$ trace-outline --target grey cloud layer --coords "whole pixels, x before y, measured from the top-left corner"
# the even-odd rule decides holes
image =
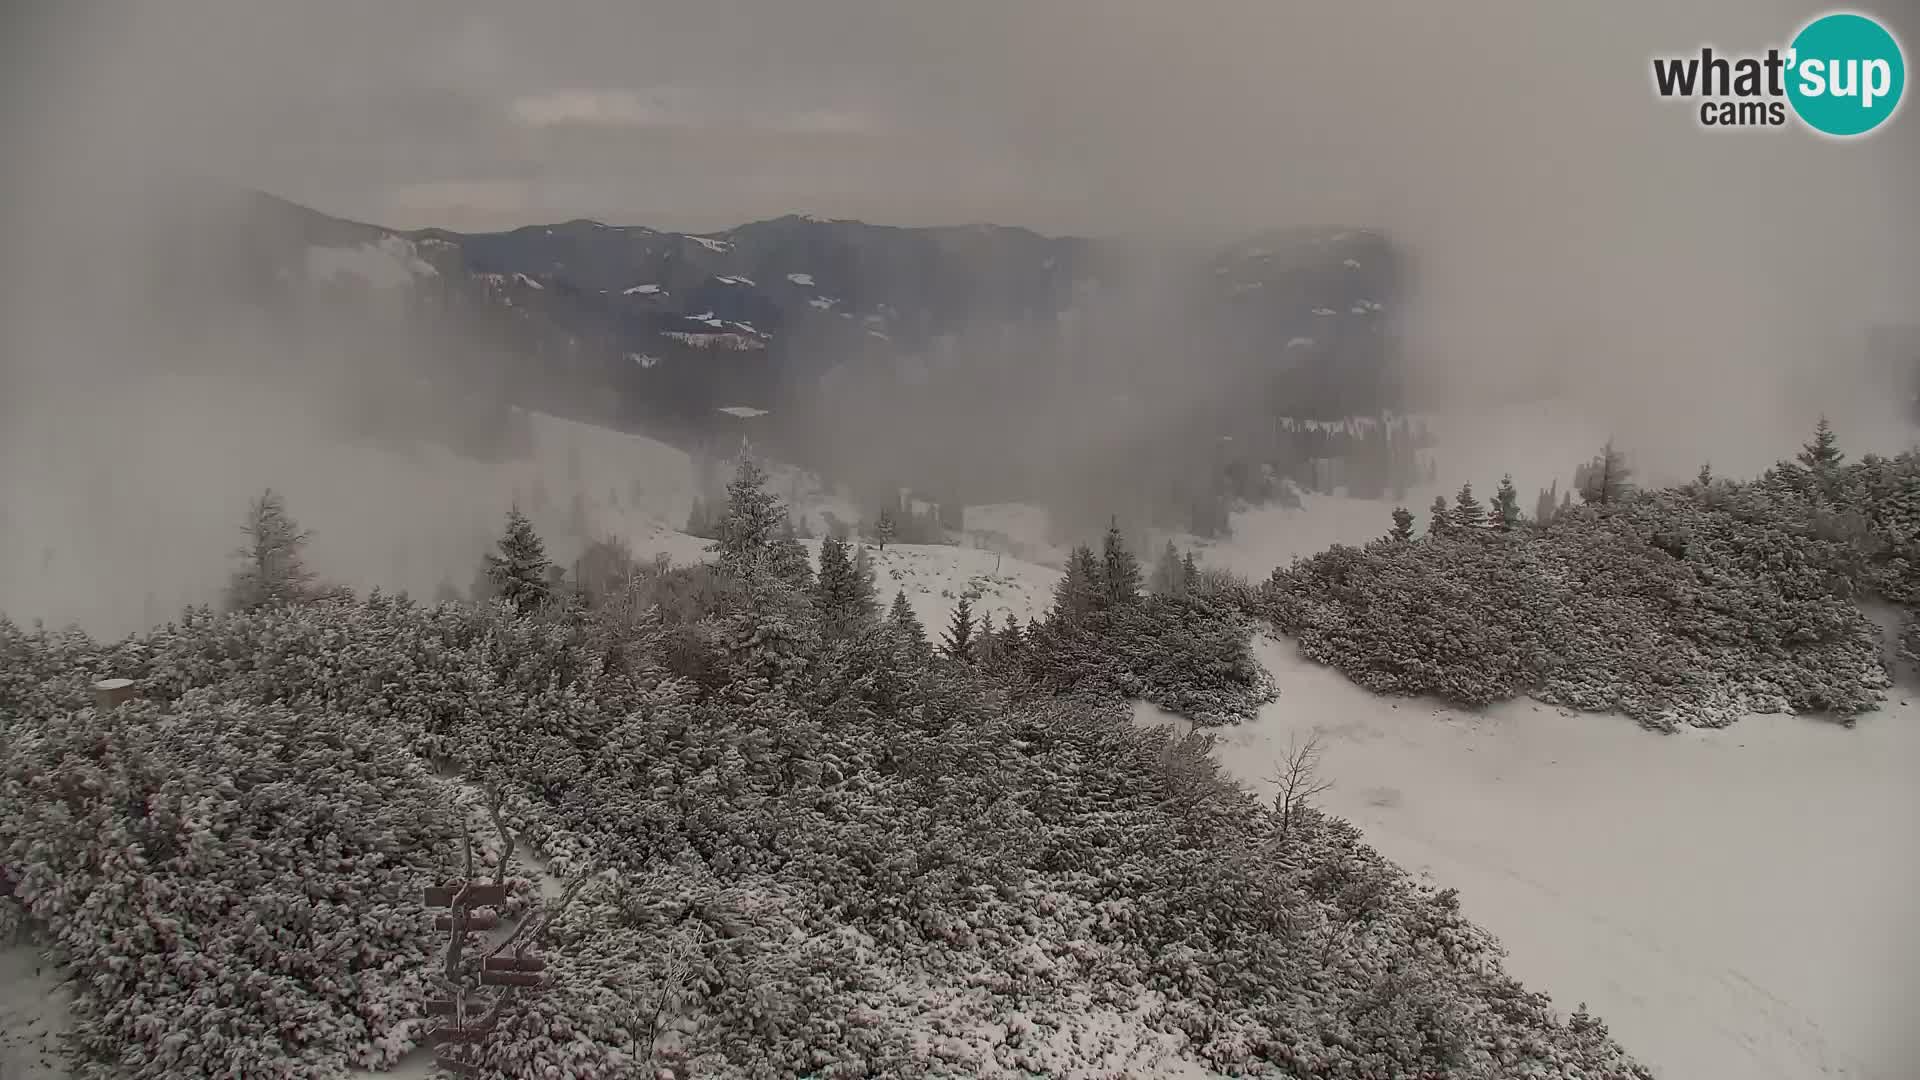
[[[490,228],[576,217],[699,229],[797,210],[906,224],[990,220],[1054,231],[1198,235],[1295,222],[1360,221],[1388,226],[1416,252],[1423,274],[1410,321],[1421,363],[1470,385],[1542,369],[1599,372],[1607,408],[1632,413],[1651,379],[1698,406],[1724,384],[1787,373],[1818,382],[1820,358],[1851,356],[1867,320],[1912,318],[1920,288],[1920,222],[1913,211],[1920,118],[1911,105],[1888,132],[1857,144],[1831,144],[1800,131],[1703,132],[1685,105],[1653,99],[1647,63],[1655,53],[1776,45],[1811,12],[1781,1],[1627,0],[1609,5],[1218,2],[779,0],[672,3],[335,2],[317,5],[191,0],[125,9],[67,30],[31,97],[16,96],[9,145],[36,147],[35,159],[102,175],[167,163],[256,185],[333,212],[390,224]],[[1906,3],[1879,9],[1913,47],[1920,23]],[[42,178],[44,188],[69,193],[68,177]]]

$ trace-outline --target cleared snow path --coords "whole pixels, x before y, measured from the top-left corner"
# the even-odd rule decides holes
[[[1901,1079],[1920,1057],[1911,1014],[1920,994],[1920,934],[1913,917],[1920,888],[1920,713],[1898,694],[1851,730],[1819,719],[1755,715],[1725,729],[1658,736],[1615,716],[1573,714],[1523,701],[1471,714],[1426,700],[1378,698],[1298,656],[1293,644],[1265,639],[1256,648],[1281,692],[1253,723],[1220,731],[1216,754],[1229,770],[1262,794],[1291,738],[1323,733],[1323,775],[1336,783],[1319,805],[1362,826],[1370,843],[1409,871],[1459,889],[1466,914],[1495,933],[1511,953],[1507,968],[1528,987],[1548,992],[1564,1013],[1584,1000],[1631,1052],[1665,1080]],[[1145,724],[1172,719],[1142,703],[1135,714]]]

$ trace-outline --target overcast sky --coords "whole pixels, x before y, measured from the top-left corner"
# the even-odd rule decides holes
[[[796,210],[905,222],[989,219],[1078,231],[1316,219],[1378,220],[1428,211],[1523,214],[1547,204],[1581,227],[1569,190],[1601,204],[1699,195],[1713,185],[1776,190],[1762,175],[1818,167],[1856,185],[1893,160],[1893,136],[1841,149],[1799,132],[1702,133],[1684,107],[1650,99],[1647,58],[1711,41],[1729,48],[1776,44],[1813,9],[1770,1],[1627,0],[1611,4],[1361,2],[1061,0],[640,0],[553,3],[330,0],[325,4],[184,0],[67,19],[50,46],[61,78],[30,97],[43,117],[109,110],[142,153],[161,151],[338,213],[400,225],[501,226],[576,216],[703,226]],[[1910,149],[1920,122],[1895,126]]]
[[[1609,3],[1290,0],[624,0],[613,2],[176,0],[11,22],[8,86],[10,173],[71,202],[75,183],[173,165],[257,186],[333,213],[391,225],[487,229],[577,217],[698,230],[796,211],[901,224],[990,221],[1078,233],[1232,230],[1309,221],[1384,224],[1421,260],[1422,349],[1463,362],[1545,356],[1664,369],[1703,351],[1760,362],[1853,348],[1864,321],[1915,318],[1920,306],[1920,113],[1911,101],[1882,134],[1845,144],[1797,130],[1702,131],[1691,106],[1653,98],[1648,61],[1654,54],[1781,45],[1816,9],[1775,0],[1615,0]],[[1909,43],[1920,42],[1914,0],[1875,7]]]

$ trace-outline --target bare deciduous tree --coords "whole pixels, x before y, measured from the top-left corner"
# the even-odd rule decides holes
[[[1271,778],[1276,787],[1274,810],[1278,823],[1277,842],[1284,845],[1309,800],[1331,789],[1332,782],[1320,778],[1318,772],[1323,746],[1320,734],[1314,733],[1301,742],[1297,736],[1289,740],[1287,756]]]

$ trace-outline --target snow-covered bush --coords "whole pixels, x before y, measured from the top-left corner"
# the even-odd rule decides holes
[[[1727,723],[1744,712],[1786,710],[1850,715],[1874,707],[1887,683],[1871,625],[1850,600],[1861,571],[1857,547],[1802,506],[1759,488],[1707,500],[1680,490],[1565,511],[1547,528],[1508,532],[1462,531],[1409,543],[1375,543],[1364,549],[1338,547],[1275,572],[1255,607],[1299,640],[1305,653],[1378,692],[1434,695],[1473,706],[1525,694],[1580,710],[1620,710],[1651,726]]]
[[[418,897],[446,855],[452,820],[441,795],[405,742],[363,718],[330,711],[216,701],[191,693],[165,710],[152,705],[46,714],[7,724],[0,738],[0,857],[17,877],[16,899],[82,979],[76,998],[76,1050],[89,1075],[166,1077],[185,1075],[307,1076],[345,1054],[370,1061],[372,1045],[419,1012],[428,956],[435,943]]]
[[[1026,644],[1025,671],[1041,685],[1053,690],[1098,686],[1120,697],[1144,699],[1201,724],[1223,724],[1251,718],[1259,705],[1272,698],[1270,681],[1253,657],[1250,645],[1251,625],[1231,608],[1197,596],[1146,596],[1133,603],[1097,610],[1072,618],[1051,618],[1038,626]]]
[[[0,626],[0,871],[82,983],[76,1057],[85,1074],[331,1077],[344,1062],[387,1063],[416,1037],[436,939],[417,890],[454,869],[455,795],[426,765],[444,758],[501,795],[510,828],[560,875],[602,874],[555,922],[545,948],[555,985],[513,1003],[478,1051],[486,1075],[524,1077],[1094,1076],[1146,1073],[1174,1058],[1236,1075],[1645,1077],[1590,1020],[1572,1028],[1501,972],[1497,944],[1463,918],[1451,895],[1422,887],[1364,846],[1350,825],[1296,807],[1286,825],[1221,775],[1202,734],[1179,741],[1132,726],[1125,695],[1144,693],[1204,715],[1230,715],[1260,689],[1242,623],[1210,600],[1112,599],[1109,609],[1042,628],[1037,679],[1013,665],[928,659],[893,624],[824,635],[804,593],[744,559],[748,577],[648,574],[647,596],[516,616],[504,607],[420,606],[377,595],[220,616],[203,612],[118,644]],[[144,700],[107,712],[90,707],[87,683],[106,674],[136,679]]]

